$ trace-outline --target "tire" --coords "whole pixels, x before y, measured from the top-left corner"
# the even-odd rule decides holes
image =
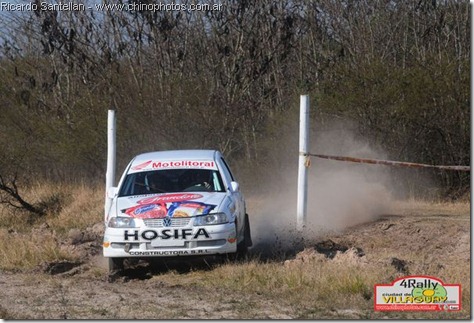
[[[109,257],[108,260],[108,267],[109,273],[110,273],[122,270],[124,269],[124,259],[122,258],[115,258]]]
[[[244,238],[237,246],[237,258],[241,258],[245,257],[248,252],[248,248],[252,246],[252,242],[251,235],[250,226],[248,214],[245,215],[244,224]]]
[[[251,236],[251,232],[249,218],[248,214],[246,214],[245,217],[245,238],[244,238],[246,242],[246,246],[250,248],[251,247],[253,246],[253,242]]]

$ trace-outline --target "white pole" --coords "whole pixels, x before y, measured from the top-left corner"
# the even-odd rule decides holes
[[[298,180],[297,205],[297,230],[302,231],[306,225],[307,203],[307,169],[308,165],[307,161],[308,147],[309,119],[309,95],[300,95],[300,126],[299,149],[299,157]]]
[[[107,138],[108,142],[107,151],[107,162],[106,179],[105,200],[105,204],[104,209],[105,213],[104,217],[106,217],[108,212],[111,205],[112,199],[108,195],[109,189],[114,186],[115,180],[116,154],[116,125],[115,110],[108,110],[108,117]]]

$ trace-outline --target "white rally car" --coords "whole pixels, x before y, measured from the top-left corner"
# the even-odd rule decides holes
[[[109,271],[123,268],[123,259],[133,257],[141,258],[245,253],[252,244],[250,233],[250,227],[244,199],[239,187],[221,153],[213,150],[178,150],[144,153],[133,158],[123,174],[117,187],[112,187],[106,194],[113,200],[105,216],[105,229],[103,245],[103,255],[109,259]]]

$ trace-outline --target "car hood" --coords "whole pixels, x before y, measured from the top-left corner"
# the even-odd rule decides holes
[[[127,215],[136,218],[154,218],[175,217],[184,217],[195,216],[208,213],[212,211],[217,212],[221,210],[221,205],[226,196],[226,193],[214,192],[183,192],[181,193],[168,193],[148,195],[121,197],[117,198],[117,211],[122,216]]]

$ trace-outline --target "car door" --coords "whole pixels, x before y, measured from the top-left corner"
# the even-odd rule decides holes
[[[219,163],[221,166],[222,172],[225,178],[227,189],[229,193],[235,204],[236,209],[238,218],[238,231],[242,232],[244,225],[245,211],[246,213],[245,207],[245,203],[243,195],[241,192],[240,188],[236,191],[232,190],[231,182],[237,182],[234,177],[227,163],[223,157],[219,155]]]

